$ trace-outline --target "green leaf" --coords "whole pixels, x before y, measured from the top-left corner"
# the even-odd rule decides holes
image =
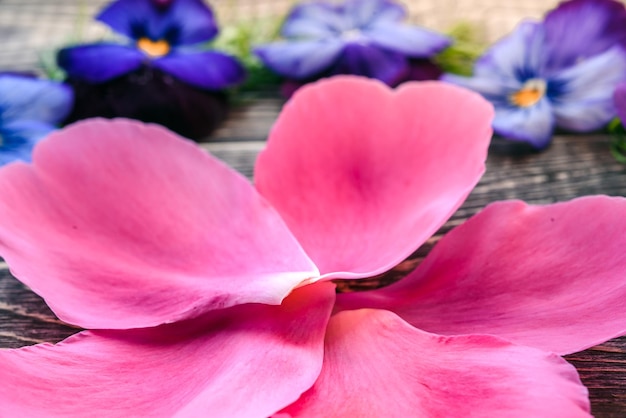
[[[435,62],[441,67],[444,72],[467,76],[472,74],[474,62],[482,55],[488,45],[481,39],[480,32],[473,24],[466,22],[460,22],[451,29],[448,34],[454,39],[454,43],[435,58]]]

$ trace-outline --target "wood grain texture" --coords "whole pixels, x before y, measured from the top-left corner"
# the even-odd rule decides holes
[[[552,148],[541,154],[522,152],[519,147],[499,140],[493,142],[488,161],[486,174],[462,207],[441,230],[408,260],[392,272],[363,284],[369,286],[396,280],[416,265],[443,233],[462,222],[492,201],[506,199],[522,199],[528,202],[539,204],[568,200],[579,196],[593,194],[626,195],[626,168],[615,161],[609,153],[610,138],[603,135],[585,135],[581,136],[556,136]],[[31,292],[11,276],[6,266],[0,265],[0,347],[18,347],[46,341],[54,343],[78,331],[56,319],[42,299]],[[589,389],[594,413],[597,417],[626,417],[626,337],[622,337],[566,358],[579,369],[582,380]],[[263,146],[263,141],[278,108],[275,101],[270,101],[271,107],[259,113],[255,111],[245,116],[245,112],[236,113],[229,126],[236,142],[214,142],[202,145],[247,176],[252,177],[254,159]],[[238,131],[237,118],[250,122],[243,131]],[[220,140],[228,139],[229,131],[225,128],[220,135]]]

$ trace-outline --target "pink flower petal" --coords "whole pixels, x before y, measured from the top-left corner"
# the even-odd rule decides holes
[[[343,76],[323,81],[301,88],[287,104],[271,132],[267,148],[259,156],[255,172],[257,188],[279,211],[294,234],[321,271],[329,277],[353,278],[370,276],[387,270],[405,258],[438,229],[461,204],[481,176],[491,133],[492,106],[478,95],[456,87],[438,82],[406,83],[395,91],[374,80]]]
[[[626,215],[626,199],[600,196],[581,198],[570,202],[541,207],[530,206],[518,201],[496,203],[452,231],[439,242],[429,256],[412,274],[390,287],[376,291],[339,295],[341,308],[378,307],[391,309],[416,327],[440,334],[494,334],[518,343],[564,354],[576,352],[626,333]]]
[[[243,177],[195,146],[160,127],[122,120],[112,121],[97,120],[80,123],[54,134],[40,144],[34,153],[34,165],[16,164],[0,170],[0,252],[18,278],[43,297],[61,319],[88,328],[125,328],[151,326],[197,315],[204,311],[250,302],[277,304],[304,279],[316,276],[317,271],[276,213]]]
[[[334,299],[334,286],[324,283],[295,291],[281,306],[250,304],[208,313],[202,317],[152,329],[82,332],[54,346],[47,344],[11,350],[0,350],[0,403],[3,416],[20,417],[147,417],[265,417],[293,402],[314,383],[322,367],[324,334]]]
[[[446,337],[427,333],[411,327],[391,312],[379,310],[361,310],[340,313],[332,317],[326,337],[324,363],[321,375],[315,385],[296,402],[282,411],[282,416],[305,417],[478,417],[536,418],[549,417],[590,417],[586,388],[581,384],[575,368],[556,355],[523,346],[517,346],[491,336],[468,336]]]

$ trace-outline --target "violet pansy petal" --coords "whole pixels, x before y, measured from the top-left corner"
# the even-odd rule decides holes
[[[3,138],[3,143],[0,147],[0,166],[2,166],[17,161],[30,161],[32,157],[32,150],[35,144],[32,140],[19,134],[9,133],[2,131],[1,134]]]
[[[543,29],[540,23],[525,21],[517,26],[514,31],[496,43],[475,63],[474,72],[475,76],[520,80],[524,80],[537,77],[542,71],[544,67],[545,56],[542,51],[543,45]]]
[[[10,350],[0,350],[0,379],[3,383],[0,399],[4,416],[53,417],[97,416],[106,418],[135,416],[166,417],[196,417],[209,415],[219,417],[265,417],[293,402],[314,383],[322,366],[324,333],[334,298],[334,286],[326,284],[314,290],[312,286],[295,291],[280,307],[254,304],[239,306],[183,322],[150,329],[115,331],[85,331],[54,346],[46,344]]]
[[[212,11],[204,0],[177,0],[169,2],[172,4],[162,13],[168,17],[166,17],[162,27],[165,33],[173,27],[179,30],[172,42],[176,45],[192,45],[213,39],[218,34],[218,29],[216,21]]]
[[[512,140],[526,142],[532,145],[535,149],[540,150],[545,148],[550,144],[555,123],[552,106],[546,98],[542,98],[537,104],[527,107],[519,107],[507,104],[500,106],[496,104],[496,114],[493,123],[494,131],[498,134]]]
[[[342,52],[334,66],[330,70],[330,74],[342,74],[357,75],[376,79],[390,85],[409,72],[409,67],[408,60],[402,54],[381,48],[373,45],[363,44],[359,42],[350,42],[344,47]]]
[[[626,279],[622,271],[626,260],[624,227],[625,199],[600,196],[579,198],[573,201],[546,206],[530,206],[518,201],[495,203],[446,235],[416,270],[398,283],[377,291],[340,295],[338,303],[342,309],[369,307],[391,309],[416,327],[432,332],[449,335],[486,333],[500,336],[516,343],[565,354],[577,352],[626,333],[626,306],[623,302],[626,297]]]
[[[621,47],[617,46],[609,50],[584,61],[561,72],[550,81],[560,85],[562,90],[558,96],[553,100],[553,107],[557,126],[574,131],[589,131],[601,128],[617,115],[613,99],[614,90],[619,83],[626,81],[626,51]]]
[[[338,39],[325,39],[317,41],[306,41],[278,42],[257,47],[254,51],[264,64],[271,69],[282,76],[290,78],[300,79],[304,79],[315,76],[332,66],[342,52],[345,43]]]
[[[543,25],[545,29],[546,39],[546,46],[547,68],[552,71],[556,71],[567,68],[595,55],[603,52],[618,44],[626,44],[626,9],[621,2],[610,0],[571,0],[562,3],[546,15]]]
[[[316,39],[336,36],[342,31],[346,29],[348,23],[340,12],[337,7],[327,3],[320,3],[310,2],[296,5],[287,17],[281,29],[281,35],[287,38],[303,39]]]
[[[2,145],[6,144],[5,136],[9,138],[12,136],[17,137],[29,138],[34,143],[43,138],[50,133],[58,129],[55,126],[48,123],[35,120],[28,120],[18,120],[3,124],[2,129],[3,132]]]
[[[54,125],[36,120],[22,119],[24,120],[16,120],[2,125],[1,129],[2,131],[2,142],[0,148],[11,144],[12,138],[23,138],[28,140],[33,145],[51,132],[57,129]]]
[[[14,121],[30,120],[48,124],[58,124],[69,114],[73,101],[72,91],[68,86],[50,81],[5,74],[0,76],[0,122],[3,126]]]
[[[451,39],[448,37],[427,29],[415,26],[399,25],[396,23],[384,23],[374,25],[363,31],[368,40],[376,45],[392,51],[398,52],[411,57],[429,57],[439,52],[451,44]]]
[[[301,417],[464,417],[505,417],[514,418],[591,417],[586,388],[582,385],[574,367],[556,355],[528,347],[518,346],[494,337],[480,335],[448,337],[427,333],[411,327],[391,312],[380,310],[361,310],[339,313],[331,318],[326,337],[324,363],[322,371],[315,385],[296,402],[282,411],[286,416]]]
[[[461,76],[452,74],[444,74],[440,79],[447,82],[472,90],[480,94],[492,103],[499,104],[504,104],[510,95],[522,88],[523,84],[519,81],[511,78],[505,79],[493,78],[485,75],[470,77]]]
[[[190,45],[210,40],[217,34],[218,30],[212,11],[203,0],[180,0],[164,2],[161,6],[152,0],[118,0],[108,5],[96,18],[116,31],[132,39],[138,39],[146,37],[155,41],[163,39],[175,45]]]
[[[37,142],[46,135],[54,130],[54,126],[44,123],[36,121],[23,120],[3,125],[0,134],[2,141],[0,145],[0,166],[16,161],[31,161],[32,151]]]
[[[150,0],[115,0],[107,5],[96,17],[96,19],[108,25],[111,29],[132,39],[137,39],[147,35],[149,22],[154,22],[159,19],[158,14],[158,9],[154,6],[157,5]]]
[[[153,60],[152,65],[184,82],[199,88],[210,90],[219,90],[239,84],[244,80],[246,75],[245,70],[239,61],[235,58],[229,55],[214,51],[190,52],[178,52]]]
[[[101,43],[97,44],[90,44],[71,47],[60,49],[57,55],[57,64],[67,73],[68,77],[92,83],[102,83],[125,74],[134,70],[138,69],[147,58],[141,51],[133,47],[125,45],[106,43]]]
[[[295,287],[318,272],[277,214],[243,177],[191,143],[158,126],[123,120],[89,120],[51,134],[36,147],[32,165],[18,164],[5,167],[0,173],[0,190],[3,198],[0,204],[0,251],[15,276],[41,296],[62,320],[87,328],[130,328],[151,326],[195,316],[205,311],[251,302],[278,304]]]
[[[616,88],[614,92],[614,102],[616,111],[619,118],[624,125],[626,122],[626,82],[624,83],[620,83]]]
[[[437,230],[460,205],[481,176],[491,133],[492,107],[477,94],[440,82],[406,83],[394,91],[378,81],[355,77],[342,76],[325,80],[300,88],[285,106],[269,136],[267,147],[259,156],[255,170],[256,188],[273,204],[322,273],[334,278],[368,277],[385,271],[399,263]]]
[[[372,24],[381,23],[397,23],[406,17],[406,11],[403,6],[394,1],[384,0],[346,0],[342,7],[344,14],[351,22],[354,27],[364,28]]]

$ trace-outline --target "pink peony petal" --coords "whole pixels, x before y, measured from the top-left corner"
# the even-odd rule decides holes
[[[1,415],[15,417],[172,417],[265,417],[293,402],[314,383],[322,367],[324,334],[334,299],[334,286],[324,283],[295,291],[281,306],[250,304],[208,313],[198,318],[150,329],[82,332],[54,346],[47,344],[11,350],[0,350],[0,395]]]
[[[494,334],[518,343],[564,354],[576,352],[626,333],[626,232],[626,199],[601,196],[581,198],[570,202],[541,207],[530,206],[517,201],[492,204],[481,213],[455,229],[442,239],[427,258],[412,274],[390,287],[375,291],[340,295],[340,308],[378,307],[392,310],[416,327],[440,334]]]
[[[361,310],[340,313],[331,318],[325,345],[324,365],[320,376],[315,385],[296,402],[282,411],[283,416],[302,417],[505,417],[510,418],[573,417],[590,417],[586,388],[581,384],[575,368],[556,355],[527,347],[514,345],[495,337],[478,335],[448,337],[431,334],[413,328],[389,311],[377,310]]]
[[[277,304],[302,280],[316,275],[317,271],[275,212],[244,178],[195,146],[160,127],[122,120],[111,121],[97,120],[77,124],[52,135],[36,148],[33,165],[17,164],[0,170],[0,252],[18,278],[43,297],[61,319],[88,328],[126,328],[150,326],[197,315],[207,310],[251,302]]]
[[[267,148],[259,156],[255,172],[257,188],[279,211],[294,234],[322,273],[334,278],[354,278],[370,276],[388,270],[406,257],[436,231],[461,204],[481,176],[491,133],[492,107],[478,95],[457,87],[437,82],[407,83],[394,91],[377,81],[345,76],[322,81],[300,89],[287,104],[271,132]]]

